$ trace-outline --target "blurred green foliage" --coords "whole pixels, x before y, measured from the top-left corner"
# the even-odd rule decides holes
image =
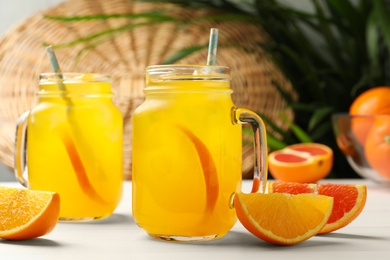
[[[358,177],[350,167],[336,145],[331,123],[331,115],[340,112],[348,112],[349,106],[357,95],[370,88],[380,85],[390,85],[390,68],[389,64],[390,34],[390,0],[306,0],[309,11],[294,7],[299,1],[253,0],[191,0],[137,0],[145,2],[173,3],[190,8],[212,8],[218,11],[215,15],[201,18],[218,21],[231,20],[243,20],[258,24],[270,37],[271,41],[257,43],[268,52],[270,56],[291,82],[300,99],[294,102],[289,93],[284,93],[276,84],[275,86],[281,93],[295,113],[295,120],[291,123],[283,114],[279,115],[290,125],[289,131],[283,131],[270,121],[266,122],[282,138],[269,135],[269,143],[272,149],[279,149],[289,144],[301,142],[318,142],[330,146],[335,152],[335,162],[331,177],[338,178]],[[192,21],[186,21],[170,16],[166,9],[146,13],[122,15],[113,14],[72,17],[47,17],[45,18],[66,22],[75,22],[93,19],[105,19],[128,18],[130,22],[126,25],[90,35],[72,42],[59,44],[54,47],[66,47],[81,43],[87,44],[80,54],[125,31],[141,26],[146,26],[163,22],[178,22],[183,26]],[[165,63],[171,63],[208,46],[191,46],[180,51]]]
[[[165,0],[178,4],[195,8],[202,8],[207,7],[243,15],[259,24],[269,35],[272,41],[258,43],[267,51],[278,66],[290,80],[299,95],[299,101],[294,101],[289,97],[289,93],[282,93],[295,113],[295,122],[288,122],[290,126],[290,131],[283,132],[274,125],[274,129],[283,137],[278,140],[271,135],[268,142],[277,149],[289,144],[300,142],[316,142],[323,143],[331,147],[335,152],[335,162],[331,177],[340,178],[359,177],[349,166],[337,146],[334,138],[331,121],[331,114],[342,112],[348,112],[350,104],[359,94],[368,89],[380,85],[390,85],[390,68],[389,64],[390,34],[390,1],[384,0],[305,0],[310,10],[303,10],[294,6],[298,1],[255,0],[249,1],[205,1]]]

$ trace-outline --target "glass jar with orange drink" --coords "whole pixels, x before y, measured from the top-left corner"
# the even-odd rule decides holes
[[[146,71],[145,102],[133,113],[133,153],[132,157],[133,213],[136,223],[154,238],[171,241],[192,241],[213,240],[226,234],[236,222],[236,216],[232,201],[234,193],[241,190],[242,162],[242,134],[241,123],[251,123],[255,134],[256,154],[256,178],[254,190],[259,189],[256,185],[265,181],[266,175],[266,150],[265,128],[261,119],[252,111],[235,107],[231,99],[230,76],[230,69],[221,66],[181,65],[162,65],[160,66],[149,66]]]
[[[122,114],[112,101],[111,79],[107,76],[98,74],[66,73],[59,75],[54,73],[40,74],[38,98],[37,105],[21,117],[18,123],[17,129],[15,159],[15,172],[21,183],[31,189],[54,191],[59,193],[61,201],[60,219],[67,221],[84,221],[100,219],[111,215],[121,198],[122,192],[123,170],[123,130]],[[28,177],[23,176],[24,171],[28,171]]]

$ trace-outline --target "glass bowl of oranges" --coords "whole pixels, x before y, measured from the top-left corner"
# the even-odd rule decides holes
[[[370,179],[378,183],[390,185],[390,114],[361,115],[345,113],[339,113],[332,116],[332,123],[337,145],[346,157],[347,161],[351,166],[361,177]]]

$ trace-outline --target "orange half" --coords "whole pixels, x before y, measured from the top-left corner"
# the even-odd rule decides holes
[[[333,150],[326,145],[314,143],[303,143],[299,144],[291,145],[281,150],[271,152],[268,156],[268,164],[271,175],[276,179],[283,181],[306,183],[314,183],[326,177],[332,169],[333,163]]]

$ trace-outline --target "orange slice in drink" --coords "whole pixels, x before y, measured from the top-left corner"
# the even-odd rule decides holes
[[[207,197],[206,211],[211,212],[214,208],[218,198],[219,192],[219,186],[218,175],[216,167],[214,161],[210,152],[204,143],[196,136],[190,131],[186,128],[179,126],[179,127],[186,135],[191,141],[195,147],[200,160],[203,172],[206,188],[206,199]]]
[[[65,128],[66,127],[58,127],[58,132],[61,138],[66,150],[73,168],[75,175],[76,173],[77,180],[82,190],[90,199],[94,200],[99,203],[106,204],[106,203],[99,193],[95,189],[89,179],[86,171],[76,147],[73,140]]]
[[[22,240],[34,238],[47,234],[53,230],[58,221],[60,210],[60,198],[58,193],[25,189],[5,187],[0,187],[0,238],[11,240]]]
[[[254,235],[261,239],[273,244],[284,245],[290,245],[302,242],[317,234],[326,224],[331,214],[333,206],[333,198],[328,196],[309,194],[302,194],[294,195],[282,193],[274,193],[270,194],[254,193],[247,194],[241,193],[237,193],[234,198],[234,204],[238,218],[245,228]]]
[[[333,164],[333,150],[326,145],[314,143],[302,143],[300,144],[291,145],[281,150],[271,152],[268,157],[268,164],[271,175],[276,179],[283,181],[307,183],[314,183],[326,177],[332,168]]]
[[[213,211],[219,198],[220,189],[217,168],[211,153],[203,140],[196,134],[184,126],[173,123],[159,122],[153,122],[152,127],[140,138],[134,141],[138,149],[138,153],[134,155],[136,161],[141,161],[145,163],[139,163],[134,165],[137,172],[146,173],[134,175],[135,183],[148,183],[154,190],[145,196],[149,203],[155,204],[158,209],[161,209],[161,214],[169,215],[174,213],[177,214],[194,213],[201,219],[203,216],[210,217],[209,213]],[[153,135],[153,142],[146,142],[141,138],[149,138]],[[195,203],[188,203],[189,200]],[[199,212],[206,212],[200,215]]]
[[[291,194],[310,193],[330,196],[334,198],[334,204],[331,216],[329,218],[326,224],[319,233],[328,233],[339,229],[347,225],[357,218],[362,211],[365,205],[367,196],[367,190],[365,185],[343,184],[306,184],[276,181],[278,182],[268,182],[268,193],[287,193]]]

